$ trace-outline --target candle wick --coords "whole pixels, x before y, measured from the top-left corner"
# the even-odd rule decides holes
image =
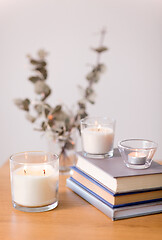
[[[24,170],[25,175],[27,173],[25,169]]]
[[[44,174],[45,176],[45,170],[43,170]]]

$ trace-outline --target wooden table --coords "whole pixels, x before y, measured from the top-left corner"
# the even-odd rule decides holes
[[[96,240],[104,239],[113,240],[119,239],[122,240],[132,239],[143,240],[162,240],[162,214],[159,214],[141,217],[112,222],[108,217],[74,193],[65,186],[66,182],[66,176],[60,176],[60,183],[59,196],[60,198],[58,207],[52,211],[40,213],[27,213],[19,211],[13,208],[11,202],[9,171],[9,165],[7,162],[0,170],[0,240],[40,240],[45,239],[55,240],[64,239],[71,239]]]

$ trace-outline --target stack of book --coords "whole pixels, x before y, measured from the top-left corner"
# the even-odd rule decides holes
[[[77,165],[72,167],[72,176],[67,179],[67,186],[79,195],[104,213],[108,216],[113,220],[115,220],[133,217],[151,214],[158,213],[162,212],[162,166],[154,161],[149,169],[141,170],[136,170],[127,168],[124,164],[123,161],[118,152],[112,158],[100,159],[95,159],[84,157],[83,153],[79,152],[81,153],[77,153],[78,158]]]

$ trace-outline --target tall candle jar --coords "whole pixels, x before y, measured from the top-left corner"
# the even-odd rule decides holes
[[[57,155],[51,153],[45,152],[27,152],[19,153],[15,154],[10,157],[10,173],[11,185],[12,203],[13,207],[19,210],[27,212],[41,212],[50,210],[55,208],[58,204],[58,198],[59,176],[59,159]]]
[[[113,155],[113,149],[115,130],[115,120],[107,117],[87,117],[81,120],[81,134],[82,146],[84,153],[84,155],[88,157],[97,158],[112,157]]]

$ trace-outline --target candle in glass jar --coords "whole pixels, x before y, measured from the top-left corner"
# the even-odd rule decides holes
[[[12,177],[13,187],[12,185],[13,197],[14,202],[22,206],[32,207],[36,207],[43,206],[54,203],[56,201],[57,195],[56,197],[58,186],[59,171],[55,170],[52,166],[45,164],[42,164],[38,165],[28,165],[19,168],[14,171]]]
[[[140,165],[144,165],[146,161],[146,155],[144,153],[138,152],[130,152],[132,153],[128,154],[128,162],[131,164]]]
[[[114,135],[113,129],[107,127],[103,127],[99,125],[97,126],[84,128],[81,133],[82,137],[82,140],[83,150],[88,153],[93,154],[105,154],[112,150],[113,147]]]

